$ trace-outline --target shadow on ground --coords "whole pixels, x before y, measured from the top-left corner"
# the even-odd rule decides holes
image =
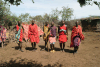
[[[63,49],[66,51],[64,52],[70,53],[74,53],[74,50],[67,49]],[[41,45],[38,46],[41,48],[40,51],[44,50],[45,46]],[[56,51],[61,51],[61,49],[56,47],[53,49]],[[47,49],[46,47],[46,51],[49,51]],[[50,47],[49,50],[51,50]]]
[[[48,52],[47,46],[45,50],[45,46],[41,45],[38,46],[42,49],[39,50],[42,51],[43,50],[44,52],[44,50]],[[49,47],[49,52],[51,50]]]
[[[15,50],[18,50],[19,48],[19,46],[16,46],[11,48],[15,48]]]
[[[65,52],[72,53],[74,53],[74,50],[66,49],[65,48]]]
[[[31,47],[27,47],[24,49],[31,51],[34,49]],[[36,50],[38,49],[36,48],[35,48]]]
[[[57,63],[53,65],[48,64],[45,66],[44,66],[40,63],[38,63],[35,61],[25,59],[21,59],[19,60],[18,58],[15,60],[12,59],[8,62],[2,62],[1,60],[0,65],[0,67],[62,67],[62,65],[58,63]],[[17,61],[18,59],[19,61]]]
[[[63,49],[66,51],[64,52],[70,53],[74,53],[74,50],[67,49]],[[55,51],[61,51],[61,49],[56,47],[55,48],[54,47]]]

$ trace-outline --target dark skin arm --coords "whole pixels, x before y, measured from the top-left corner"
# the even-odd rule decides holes
[[[68,27],[66,27],[67,38],[68,40]]]
[[[43,33],[44,31],[44,25],[43,27]]]
[[[59,35],[59,30],[60,30],[58,25],[58,33]]]

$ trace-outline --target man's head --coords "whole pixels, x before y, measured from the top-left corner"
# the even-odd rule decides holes
[[[54,22],[53,23],[52,21],[51,26],[54,26]]]
[[[76,21],[76,27],[78,27],[79,23],[80,22]]]
[[[22,25],[21,24],[21,21],[18,21],[18,26]]]
[[[35,22],[35,20],[32,20],[32,24],[36,23]]]
[[[62,19],[61,24],[64,25],[65,23],[64,19],[63,21]]]
[[[46,27],[48,24],[48,22],[45,22]]]

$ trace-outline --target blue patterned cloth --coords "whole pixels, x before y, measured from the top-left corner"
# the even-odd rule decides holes
[[[20,36],[20,32],[21,30],[20,28],[15,36],[15,40],[16,38],[17,43],[19,43]]]

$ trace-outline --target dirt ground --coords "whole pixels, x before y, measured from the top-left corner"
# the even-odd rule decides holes
[[[57,41],[55,45],[55,51],[57,52],[53,53],[42,50],[40,49],[43,48],[44,48],[44,42],[42,38],[40,38],[40,40],[39,44],[36,45],[37,49],[34,53],[34,51],[32,51],[31,45],[28,41],[28,43],[23,42],[23,48],[24,52],[21,52],[19,51],[17,46],[19,46],[14,42],[7,43],[6,41],[7,46],[3,47],[5,48],[0,48],[0,66],[4,66],[6,67],[7,64],[7,67],[100,67],[100,33],[92,32],[83,32],[84,36],[85,36],[85,40],[81,42],[81,44],[79,48],[78,53],[74,54],[73,53],[73,48],[68,47],[70,46],[71,37],[71,33],[69,30],[68,41],[66,43],[65,48],[65,52],[61,52],[60,49],[59,42]]]

